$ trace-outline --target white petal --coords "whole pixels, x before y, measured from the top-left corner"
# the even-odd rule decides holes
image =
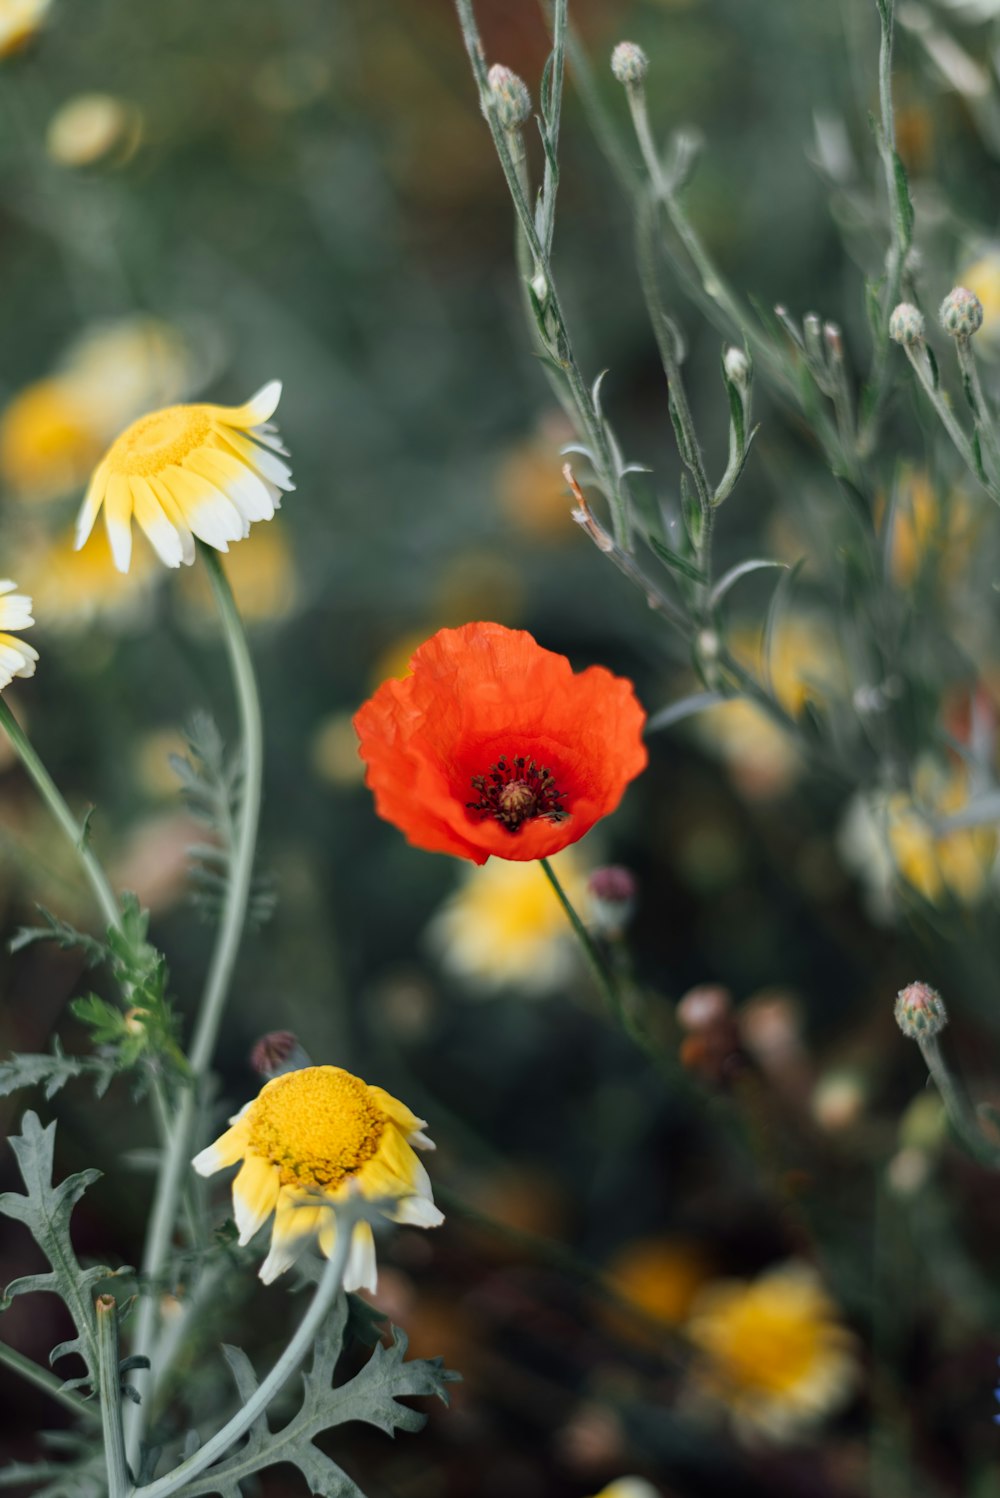
[[[177,568],[183,560],[183,546],[181,536],[164,511],[149,484],[142,478],[133,478],[130,484],[135,518],[165,566]]]
[[[112,474],[109,478],[104,499],[105,524],[109,542],[116,568],[123,573],[127,573],[130,565],[132,548],[131,521],[131,496],[127,480],[121,475]]]

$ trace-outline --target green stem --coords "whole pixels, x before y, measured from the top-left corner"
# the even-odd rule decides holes
[[[18,723],[6,701],[0,695],[0,723],[46,805],[73,848],[108,926],[121,929],[122,919],[119,904],[104,872],[89,846],[86,826],[77,821],[24,731]]]
[[[633,1042],[648,1055],[656,1056],[648,1038],[628,1010],[617,983],[592,936],[581,919],[558,878],[549,859],[542,857],[539,862],[572,927],[600,991],[612,1016]]]
[[[314,1340],[341,1286],[356,1218],[349,1213],[340,1212],[335,1251],[327,1263],[310,1306],[294,1335],[270,1372],[227,1424],[191,1456],[163,1477],[147,1485],[129,1490],[129,1498],[168,1498],[209,1467],[231,1447],[266,1409],[303,1360]]]
[[[976,429],[989,454],[991,471],[994,483],[1000,482],[1000,447],[995,426],[982,387],[974,354],[969,336],[956,336],[955,340],[957,356],[967,400],[972,412]]]
[[[964,431],[944,397],[933,376],[926,348],[922,343],[916,345],[904,345],[905,351],[911,365],[954,445],[970,471],[995,501],[1000,502],[1000,493],[984,476],[977,463],[973,449]]]
[[[55,1375],[38,1365],[4,1342],[0,1341],[0,1364],[9,1368],[47,1394],[77,1416],[87,1421],[95,1421],[98,1417],[98,1410],[94,1405],[83,1400],[75,1392],[62,1388],[62,1381]]]
[[[99,1363],[99,1394],[108,1481],[108,1498],[126,1498],[132,1487],[126,1461],[122,1423],[118,1313],[117,1302],[113,1296],[105,1294],[98,1297],[95,1304]]]
[[[511,153],[508,134],[500,124],[492,105],[484,51],[471,0],[454,0],[466,50],[480,94],[480,102],[505,177],[520,226],[538,272],[533,289],[540,309],[537,319],[538,332],[548,357],[554,362],[566,382],[577,425],[589,448],[597,482],[609,505],[617,543],[630,550],[632,529],[628,501],[617,443],[579,367],[553,276],[548,246],[554,226],[556,174],[547,170],[542,208],[545,241],[541,237]],[[555,33],[552,57],[562,66],[566,17],[565,5],[559,0],[554,9]],[[554,130],[547,147],[555,154],[558,145]],[[553,100],[557,100],[562,86],[553,79]]]
[[[886,374],[890,352],[889,317],[900,299],[904,268],[912,234],[908,194],[896,149],[894,113],[892,93],[892,63],[894,0],[876,0],[880,21],[879,81],[880,125],[876,134],[884,171],[890,214],[890,244],[886,260],[885,288],[882,297],[881,326],[876,338],[868,384],[873,399],[858,441],[858,452],[866,458],[874,447],[882,408],[888,389]]]
[[[970,1152],[981,1164],[1000,1169],[1000,1152],[990,1144],[982,1132],[963,1084],[951,1071],[941,1051],[938,1035],[918,1039],[918,1043],[929,1072],[940,1094],[948,1118],[955,1132]]]
[[[156,1289],[167,1261],[186,1170],[189,1165],[199,1094],[209,1071],[223,1010],[244,927],[251,889],[260,808],[263,756],[262,718],[255,674],[245,632],[226,576],[216,551],[199,543],[218,607],[237,698],[243,753],[242,797],[221,924],[210,964],[188,1060],[194,1081],[182,1094],[163,1157],[141,1266],[147,1289],[140,1302],[133,1353],[149,1357],[154,1339],[157,1314]],[[138,1406],[130,1405],[126,1417],[129,1456],[135,1466],[147,1415],[148,1399]]]

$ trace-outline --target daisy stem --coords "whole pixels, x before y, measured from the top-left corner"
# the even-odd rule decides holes
[[[0,695],[0,723],[42,798],[74,850],[108,926],[118,929],[122,928],[121,910],[107,877],[89,846],[87,825],[76,819],[5,700]]]
[[[337,1236],[334,1253],[325,1266],[312,1301],[298,1328],[272,1369],[227,1424],[192,1455],[163,1477],[141,1487],[129,1489],[128,1498],[169,1498],[211,1465],[237,1442],[264,1411],[301,1363],[313,1342],[342,1284],[356,1218],[342,1212],[339,1216]]]
[[[207,570],[220,615],[238,703],[243,757],[242,794],[230,875],[222,921],[212,958],[189,1057],[190,1065],[199,1079],[208,1071],[213,1055],[220,1021],[244,929],[251,890],[260,809],[263,756],[263,735],[261,709],[255,673],[243,624],[218,553],[199,542],[199,549]]]
[[[649,1049],[648,1042],[635,1020],[629,1013],[618,986],[593,938],[568,897],[549,860],[543,856],[539,862],[574,931],[604,999],[613,1016],[633,1041],[646,1053]]]
[[[166,1262],[176,1221],[183,1180],[189,1163],[199,1096],[212,1060],[220,1022],[244,928],[251,888],[260,807],[263,749],[261,710],[254,669],[241,619],[217,552],[198,542],[218,607],[238,703],[243,755],[242,797],[222,919],[210,964],[188,1060],[193,1084],[183,1091],[164,1151],[141,1266],[147,1289],[139,1304],[133,1353],[148,1357],[154,1340],[157,1314],[156,1286]],[[126,1416],[129,1457],[136,1465],[149,1402],[148,1395],[141,1405],[129,1405]]]
[[[108,1498],[125,1498],[132,1486],[126,1461],[122,1421],[118,1305],[113,1295],[101,1294],[95,1302],[99,1364],[99,1393],[108,1483]]]

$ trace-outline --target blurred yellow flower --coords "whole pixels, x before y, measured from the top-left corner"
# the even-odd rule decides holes
[[[701,742],[723,760],[734,783],[749,798],[766,798],[783,792],[794,782],[802,762],[793,738],[760,708],[746,698],[738,698],[700,714],[694,728]],[[770,663],[771,683],[778,702],[792,717],[798,717],[808,701],[821,704],[828,693],[843,680],[843,668],[839,648],[830,628],[817,618],[802,614],[787,614],[777,627],[772,644]],[[757,632],[737,629],[728,641],[734,655],[759,676],[763,677],[762,642]]]
[[[839,1321],[837,1310],[809,1266],[792,1262],[763,1273],[754,1281],[717,1281],[699,1292],[686,1333],[698,1352],[692,1376],[699,1393],[724,1407],[742,1436],[788,1440],[844,1402],[855,1383],[858,1371],[853,1337]]]
[[[183,394],[193,378],[193,359],[184,337],[170,325],[152,317],[136,316],[93,326],[69,346],[53,375],[26,386],[12,398],[0,416],[0,480],[16,499],[51,500],[82,487],[109,442],[133,419],[153,407],[174,401]]]
[[[406,631],[392,640],[380,651],[373,664],[370,677],[373,687],[377,688],[382,682],[390,678],[402,680],[410,676],[410,661],[415,652],[428,638],[428,629]]]
[[[246,539],[227,556],[224,567],[243,620],[248,623],[274,622],[286,617],[295,605],[297,588],[294,564],[284,529],[277,517],[269,525],[254,528]],[[214,612],[211,590],[201,568],[186,575],[183,585],[191,602],[207,616]]]
[[[897,476],[895,497],[890,519],[892,529],[889,545],[890,574],[898,587],[910,587],[928,563],[935,565],[945,579],[952,580],[968,559],[972,542],[972,514],[967,497],[958,489],[943,496],[935,487],[926,471],[904,467]]]
[[[16,584],[10,580],[1,580],[0,585],[0,689],[8,686],[14,677],[30,677],[35,674],[38,652],[9,631],[20,631],[34,624],[31,612],[32,604],[31,598],[15,592]]]
[[[46,134],[46,146],[49,156],[62,166],[81,167],[95,164],[115,153],[118,162],[130,155],[138,142],[141,126],[138,110],[126,101],[105,93],[79,94],[65,102],[55,113],[49,123]]]
[[[81,485],[100,456],[104,439],[94,431],[85,406],[74,389],[60,379],[53,377],[30,384],[13,397],[0,416],[0,476],[5,486],[17,497],[53,498]]]
[[[997,836],[989,827],[963,828],[939,835],[933,822],[961,809],[969,798],[968,770],[960,763],[948,768],[926,757],[915,770],[912,794],[906,791],[858,793],[847,806],[838,837],[838,847],[845,864],[861,879],[872,915],[879,920],[889,920],[895,914],[899,883],[911,888],[931,903],[973,904],[986,892],[996,860]]]
[[[927,758],[918,766],[914,776],[913,797],[902,791],[889,797],[885,809],[887,842],[898,876],[933,904],[949,898],[962,903],[972,903],[982,895],[990,878],[997,849],[996,834],[988,827],[966,828],[936,836],[930,821],[959,811],[968,801],[970,792],[968,771],[962,763],[948,769]]]
[[[979,259],[961,271],[955,283],[975,293],[983,306],[983,324],[977,339],[977,345],[984,342],[996,344],[1000,338],[1000,245],[991,245],[985,249]]]
[[[313,769],[320,778],[338,786],[350,786],[363,784],[366,768],[358,752],[358,737],[353,725],[351,711],[329,715],[320,722],[312,738],[310,756]]]
[[[157,573],[152,552],[145,545],[135,553],[131,570],[124,576],[116,570],[107,537],[102,530],[94,533],[80,552],[75,549],[74,537],[71,530],[51,538],[39,535],[27,543],[19,554],[19,568],[33,595],[42,626],[47,629],[74,629],[95,619],[127,621],[135,617],[147,598]]]
[[[116,439],[93,473],[77,522],[77,545],[82,548],[102,507],[115,566],[127,573],[132,555],[132,522],[133,516],[163,562],[171,568],[194,562],[194,537],[225,553],[230,543],[248,536],[252,522],[271,519],[284,491],[293,489],[290,469],[279,454],[287,455],[270,420],[280,399],[281,383],[273,380],[241,407],[202,404],[170,406],[137,419]]]
[[[664,1235],[633,1240],[622,1247],[605,1268],[605,1278],[610,1289],[649,1319],[669,1327],[676,1327],[685,1321],[698,1291],[712,1275],[712,1269],[704,1254],[695,1243],[682,1238]],[[607,1306],[605,1316],[622,1335],[645,1342],[653,1335],[652,1329],[613,1306]]]
[[[443,905],[428,927],[428,937],[445,970],[467,985],[471,993],[486,994],[509,986],[531,996],[543,995],[567,980],[574,971],[576,955],[569,922],[538,863],[496,859],[469,869],[457,891]],[[570,847],[550,859],[571,902],[586,919],[587,894],[585,870],[577,852]]]
[[[52,0],[0,0],[0,58],[11,56],[26,47],[43,25]]]
[[[538,431],[510,450],[500,463],[495,476],[495,491],[500,510],[514,527],[535,541],[572,541],[579,529],[572,520],[572,500],[562,473],[561,447],[573,440],[574,434],[566,418],[559,412],[549,414],[541,423]]]
[[[616,1480],[596,1494],[593,1498],[660,1498],[659,1490],[643,1479],[635,1476],[626,1476]]]

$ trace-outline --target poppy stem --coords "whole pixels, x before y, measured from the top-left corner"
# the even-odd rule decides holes
[[[620,988],[591,934],[575,909],[553,868],[549,859],[542,857],[539,862],[575,933],[607,1006],[617,1022],[626,1033],[646,1054],[650,1054],[650,1046],[647,1038],[624,1002]]]

